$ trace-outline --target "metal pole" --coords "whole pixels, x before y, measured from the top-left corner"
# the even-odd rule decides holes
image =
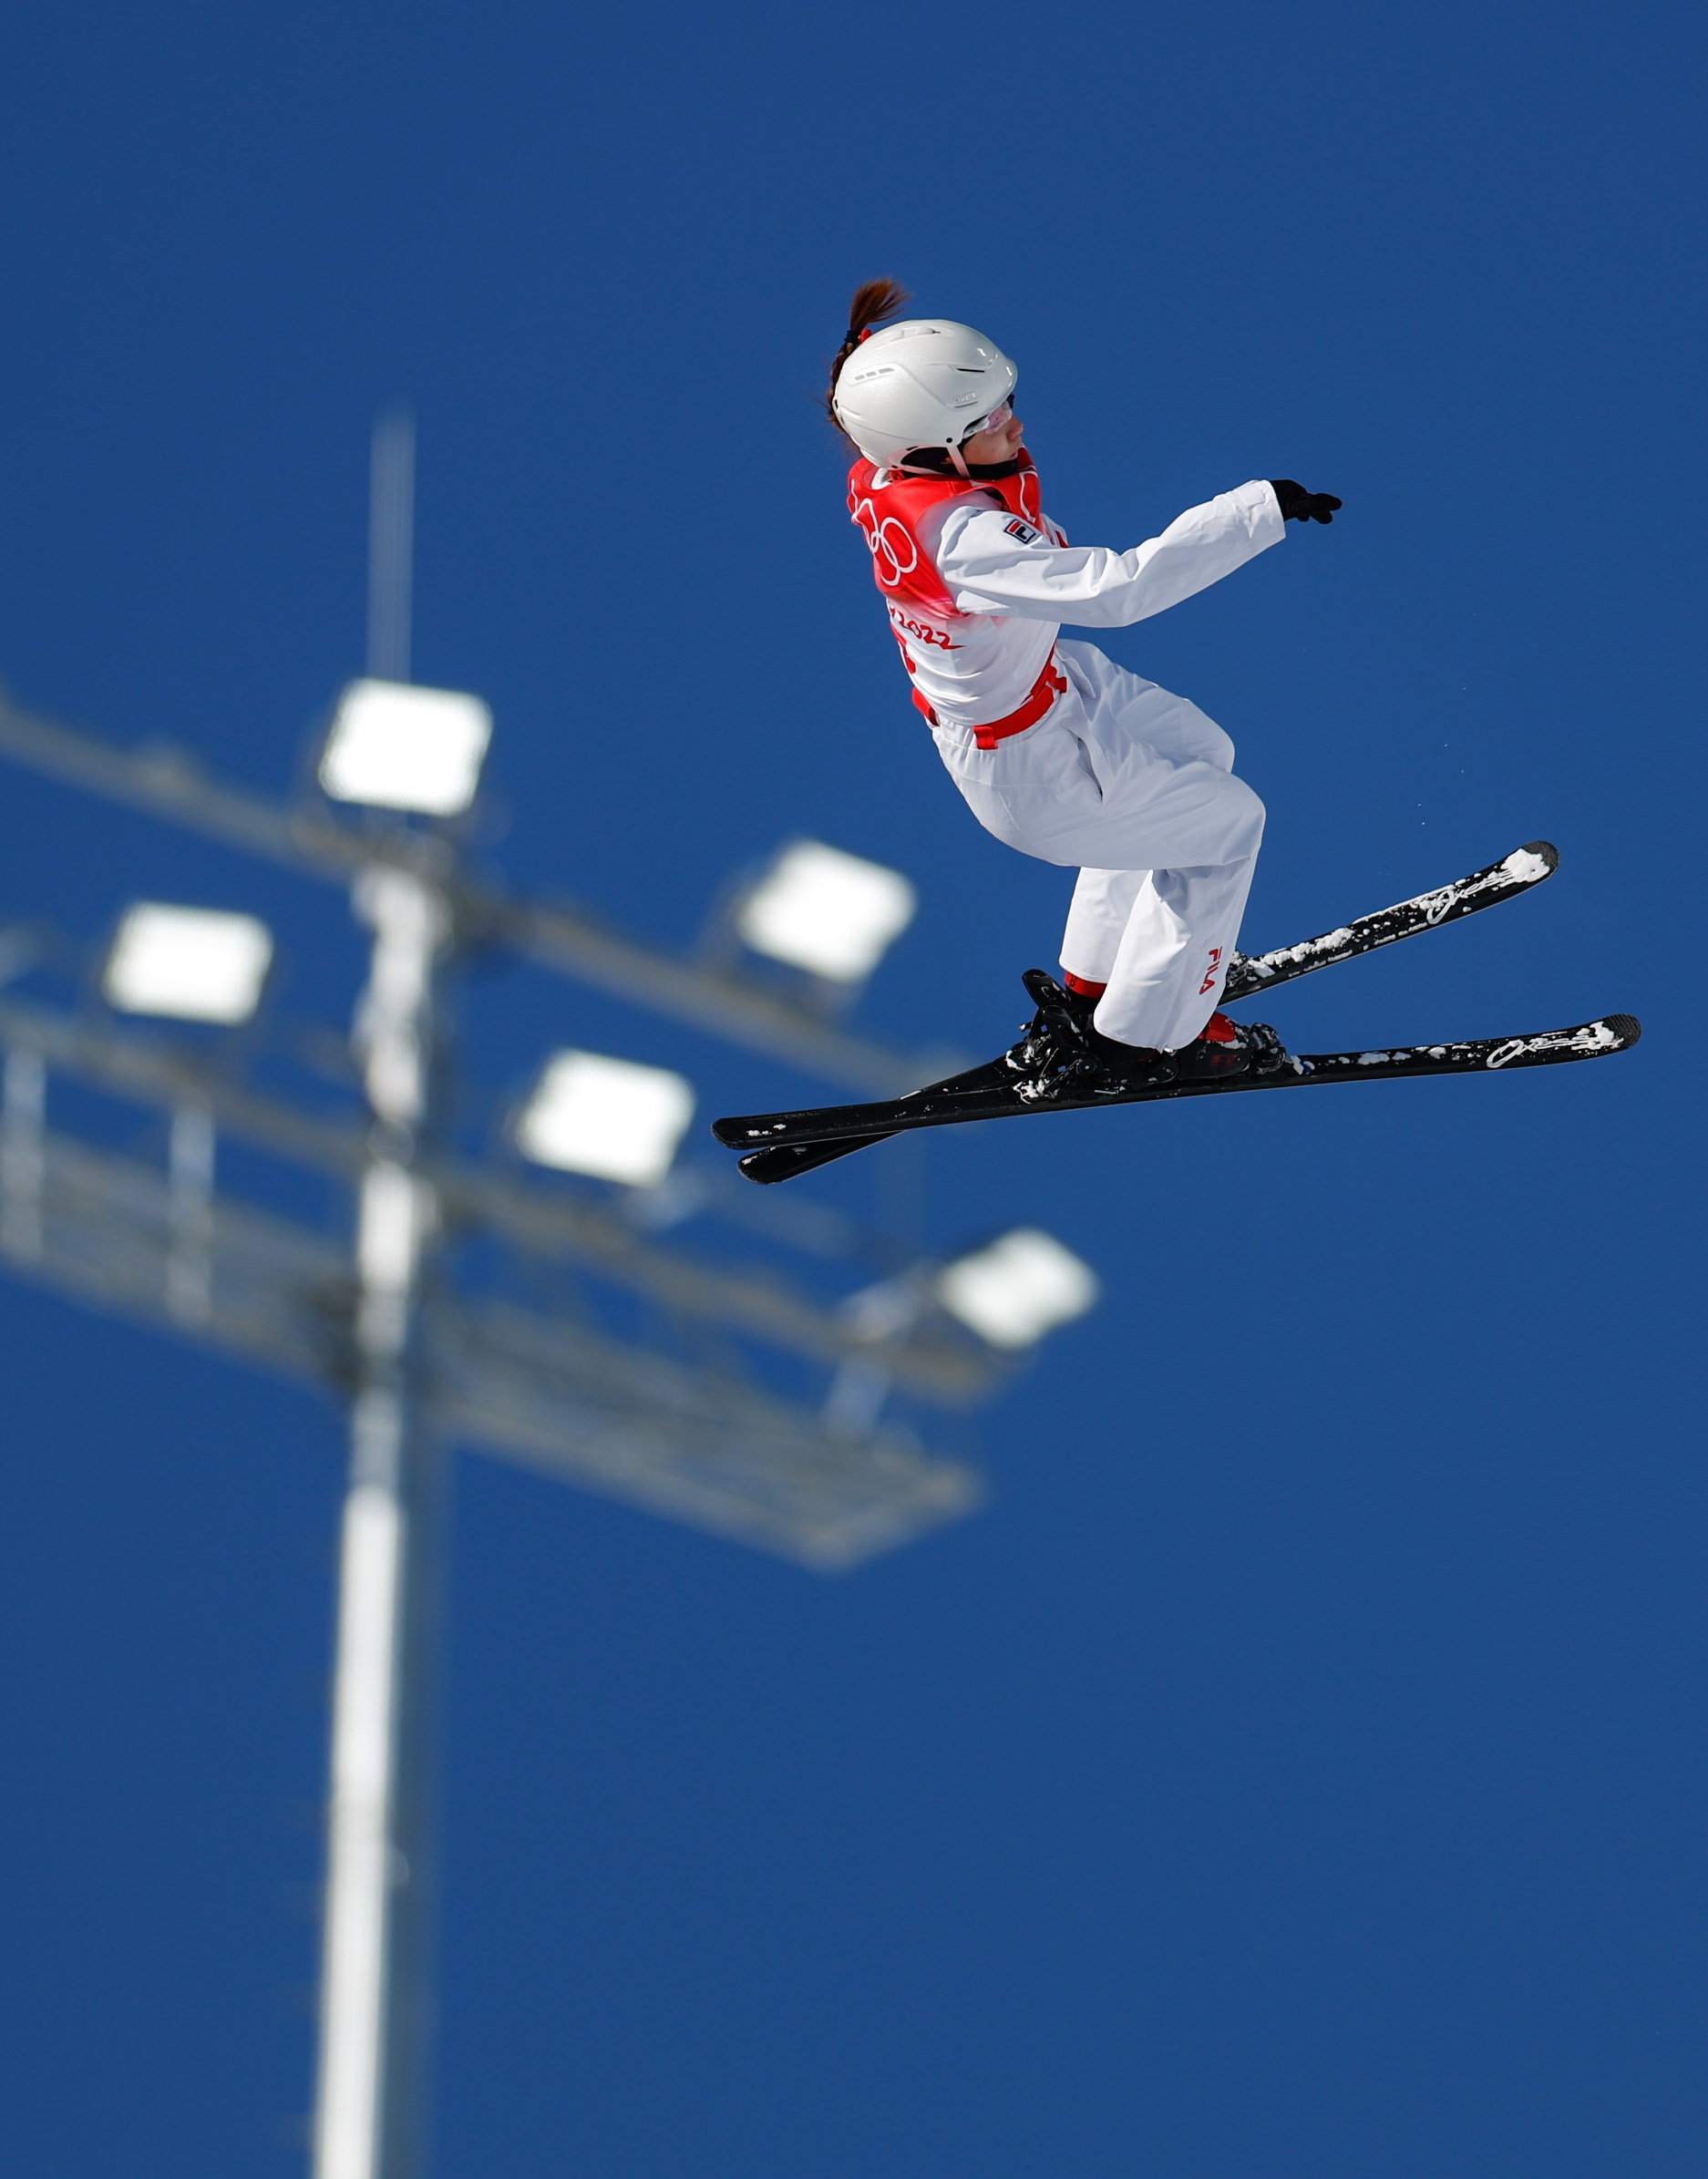
[[[370,676],[405,683],[410,678],[412,575],[415,467],[415,430],[412,417],[401,413],[380,417],[372,435],[371,466],[367,671]]]
[[[43,1141],[46,1101],[46,1065],[40,1052],[15,1043],[6,1051],[4,1063],[4,1093],[0,1114],[0,1248],[14,1256],[30,1261],[42,1254],[45,1160]]]
[[[185,1102],[173,1107],[170,1126],[169,1155],[170,1238],[167,1265],[167,1300],[171,1314],[190,1327],[206,1323],[211,1311],[216,1138],[212,1115],[203,1105]]]
[[[432,1102],[435,975],[449,944],[450,920],[443,897],[407,872],[376,867],[356,882],[355,911],[376,931],[372,968],[354,1033],[374,1116],[357,1224],[356,1386],[341,1548],[314,2179],[411,2179],[420,2168],[429,1930],[430,1755],[437,1552],[443,1499],[443,1458],[421,1416],[417,1321],[425,1270],[439,1220],[436,1193],[417,1169]]]

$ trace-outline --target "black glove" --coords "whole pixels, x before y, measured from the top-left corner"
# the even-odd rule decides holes
[[[1342,508],[1343,500],[1330,494],[1307,492],[1297,481],[1288,479],[1271,480],[1283,520],[1317,521],[1325,525],[1332,522],[1334,512]]]

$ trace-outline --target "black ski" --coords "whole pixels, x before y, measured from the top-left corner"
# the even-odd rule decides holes
[[[1545,880],[1559,867],[1559,853],[1549,842],[1535,840],[1500,860],[1448,885],[1364,916],[1315,938],[1256,957],[1236,953],[1220,1003],[1228,1005],[1307,974],[1511,899]],[[899,1128],[886,1127],[860,1136],[775,1146],[751,1152],[740,1161],[745,1176],[761,1185],[774,1185],[890,1138]],[[922,1096],[993,1086],[1012,1079],[1001,1057],[916,1094]]]
[[[1550,877],[1559,867],[1559,854],[1549,841],[1534,841],[1481,870],[1430,892],[1362,917],[1352,923],[1312,939],[1256,957],[1235,953],[1220,1003],[1228,1005],[1294,979],[1451,922],[1518,897]]]
[[[1451,1043],[1289,1056],[1276,1071],[1203,1080],[1176,1081],[1106,1096],[1061,1095],[1028,1102],[1018,1094],[1012,1075],[1003,1083],[960,1078],[897,1100],[716,1120],[712,1130],[725,1146],[764,1154],[777,1148],[839,1143],[850,1146],[878,1135],[998,1118],[1326,1084],[1507,1071],[1569,1063],[1608,1055],[1633,1046],[1641,1032],[1634,1016],[1616,1014],[1576,1027]]]

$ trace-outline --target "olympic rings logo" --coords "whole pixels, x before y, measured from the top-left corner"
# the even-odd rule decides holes
[[[854,519],[865,535],[875,563],[875,573],[880,587],[893,589],[920,565],[918,550],[907,529],[896,517],[887,516],[880,521],[870,498],[863,499],[854,508]],[[885,562],[890,571],[885,574]]]

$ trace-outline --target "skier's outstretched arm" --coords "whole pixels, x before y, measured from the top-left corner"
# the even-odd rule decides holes
[[[1329,520],[1341,502],[1331,495],[1310,494],[1285,478],[1276,483],[1256,479],[1182,513],[1158,537],[1124,553],[1099,547],[1054,546],[1042,532],[998,509],[962,502],[949,510],[936,549],[936,565],[959,610],[1098,627],[1125,626],[1153,616],[1216,582],[1283,538],[1285,519]]]

